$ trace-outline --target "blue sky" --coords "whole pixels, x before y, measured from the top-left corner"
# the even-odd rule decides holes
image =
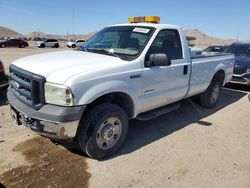
[[[177,0],[156,0],[152,1],[146,0],[142,1],[130,0],[123,1],[113,0],[93,0],[89,1],[79,0],[68,1],[60,0],[0,0],[0,26],[8,27],[22,33],[28,33],[34,31],[40,31],[48,33],[61,34],[73,33],[80,34],[96,31],[108,25],[119,23],[126,23],[129,16],[157,15],[161,17],[161,23],[175,24],[181,26],[185,29],[198,29],[212,36],[223,38],[236,38],[238,31],[240,40],[250,40],[250,0],[213,0],[207,1],[195,0],[191,1]]]

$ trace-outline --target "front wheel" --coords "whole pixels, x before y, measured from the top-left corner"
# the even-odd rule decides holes
[[[210,108],[214,107],[218,101],[220,97],[221,91],[221,82],[214,80],[213,79],[206,91],[200,95],[200,104],[205,107]]]
[[[115,153],[122,145],[124,143],[128,130],[128,119],[127,115],[122,108],[116,105],[109,103],[104,103],[96,106],[89,111],[80,123],[78,133],[78,142],[81,149],[92,158],[100,160],[108,157]]]
[[[7,46],[5,44],[1,44],[1,48],[5,48]]]

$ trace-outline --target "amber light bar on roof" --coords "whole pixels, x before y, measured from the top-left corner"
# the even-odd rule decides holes
[[[147,22],[154,23],[159,23],[160,21],[160,17],[156,16],[145,16],[143,17],[130,17],[128,18],[128,22],[133,23]]]

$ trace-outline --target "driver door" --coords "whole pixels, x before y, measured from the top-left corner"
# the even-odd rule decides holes
[[[143,110],[144,112],[161,106],[175,102],[183,98],[186,94],[188,90],[189,72],[188,68],[188,63],[183,57],[182,46],[178,30],[172,29],[164,29],[159,32],[147,53],[145,57],[145,60],[143,72],[143,81],[142,85],[143,99],[142,98]],[[169,66],[156,66],[152,65],[149,67],[145,67],[145,63],[148,61],[151,54],[166,54],[171,63]]]

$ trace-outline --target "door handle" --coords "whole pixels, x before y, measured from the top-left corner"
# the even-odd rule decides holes
[[[188,65],[184,65],[183,70],[183,75],[186,75],[188,72]]]

